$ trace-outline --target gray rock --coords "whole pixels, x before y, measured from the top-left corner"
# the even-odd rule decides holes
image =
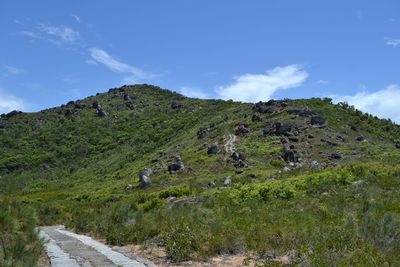
[[[178,109],[183,107],[183,105],[179,103],[175,102],[177,101],[172,101],[171,104],[171,108],[174,109]]]
[[[232,177],[230,176],[227,177],[222,180],[224,181],[222,181],[225,186],[230,186],[232,183]]]
[[[134,110],[134,106],[133,103],[129,102],[127,102],[126,105],[127,108],[131,110]]]
[[[97,109],[96,113],[99,117],[103,117],[108,115],[108,113],[104,110],[100,108],[101,109]]]
[[[313,113],[310,109],[305,107],[306,108],[301,108],[288,110],[288,113],[292,115],[304,116],[303,117],[314,115],[313,114]]]
[[[239,159],[239,160],[234,163],[234,166],[237,168],[244,168],[248,167],[248,164],[242,160]]]
[[[151,185],[151,181],[150,177],[153,172],[152,169],[148,168],[146,168],[140,172],[139,175],[139,183],[141,188],[145,188]]]
[[[130,100],[131,99],[129,95],[130,94],[124,93],[123,95],[123,99],[126,101]]]
[[[310,164],[310,169],[317,170],[321,170],[325,169],[326,165],[325,167],[325,164],[321,163],[319,163],[315,160],[313,160]]]
[[[289,148],[285,146],[283,152],[283,157],[286,162],[298,162],[298,157],[295,152],[296,151],[292,150]]]
[[[364,141],[365,140],[364,136],[361,135],[356,137],[356,141]]]
[[[2,121],[1,119],[0,124],[0,129],[2,129],[6,127],[7,123],[6,121]]]
[[[278,111],[280,108],[280,106],[278,106],[278,102],[273,100],[269,100],[268,102],[261,102],[261,101],[257,103],[253,106],[253,110],[254,110],[257,112],[265,114],[272,113]]]
[[[292,126],[287,122],[276,122],[275,125],[275,134],[282,135],[282,134],[286,134],[291,131]]]
[[[127,192],[128,193],[132,191],[133,187],[133,185],[132,184],[128,184],[125,186],[125,190],[124,188],[125,192]]]
[[[241,160],[245,160],[246,158],[246,157],[245,153],[241,152],[237,153],[239,152],[233,152],[231,156],[231,157],[234,161]]]
[[[97,100],[92,103],[92,107],[97,109],[101,109],[101,105],[99,101]]]
[[[342,157],[340,153],[336,152],[334,153],[332,153],[329,157],[329,158],[334,159],[341,159]]]
[[[176,156],[173,158],[173,162],[168,166],[168,171],[170,174],[183,170],[185,167],[183,162],[180,156]]]
[[[317,115],[318,116],[313,116],[311,119],[311,125],[313,125],[315,127],[325,127],[326,125],[325,119],[321,116]]]
[[[220,151],[220,149],[218,145],[216,144],[211,144],[208,148],[207,154],[210,155],[214,155],[219,153]]]
[[[197,135],[198,139],[204,139],[207,135],[207,129],[205,128],[199,128],[198,133],[197,131]]]
[[[235,133],[237,135],[246,134],[250,132],[250,131],[247,127],[246,125],[242,124],[240,125],[236,128]]]
[[[259,115],[253,114],[252,117],[252,121],[255,122],[262,122],[263,120]]]
[[[210,182],[206,185],[211,188],[212,188],[216,187],[216,183],[213,181]]]

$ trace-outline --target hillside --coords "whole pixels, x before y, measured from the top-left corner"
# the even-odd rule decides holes
[[[107,92],[34,113],[11,112],[0,116],[0,193],[3,199],[15,198],[24,205],[35,208],[42,225],[63,223],[79,232],[87,232],[106,240],[111,244],[155,244],[164,248],[169,259],[176,262],[190,259],[205,260],[212,255],[245,253],[252,260],[268,265],[281,264],[280,257],[288,257],[291,263],[302,266],[351,265],[370,266],[388,263],[392,265],[400,264],[400,257],[397,252],[400,248],[400,125],[362,113],[343,103],[335,105],[328,99],[272,100],[255,104],[229,101],[191,99],[170,91],[144,84],[111,89]]]

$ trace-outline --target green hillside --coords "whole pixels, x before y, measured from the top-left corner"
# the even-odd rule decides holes
[[[400,263],[400,126],[358,111],[344,103],[333,105],[330,99],[308,99],[271,101],[254,104],[229,101],[192,99],[158,87],[144,84],[111,89],[107,92],[35,113],[12,112],[0,116],[0,195],[3,201],[16,200],[26,207],[35,209],[41,225],[63,223],[72,229],[106,239],[111,244],[136,244],[152,242],[164,247],[170,260],[179,261],[191,259],[204,260],[213,255],[245,253],[249,258],[267,266],[282,264],[275,259],[287,255],[294,266],[395,266]]]

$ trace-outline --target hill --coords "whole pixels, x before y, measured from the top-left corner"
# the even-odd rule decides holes
[[[170,261],[179,261],[193,259],[204,260],[213,255],[224,253],[245,253],[252,260],[268,265],[281,264],[278,258],[285,256],[296,265],[348,265],[399,264],[400,232],[399,186],[400,182],[400,127],[394,123],[365,114],[344,103],[334,105],[330,99],[271,100],[254,104],[229,101],[191,99],[170,91],[144,84],[111,89],[107,92],[34,113],[11,112],[0,116],[0,193],[3,199],[15,198],[25,206],[36,209],[41,224],[63,223],[79,232],[87,232],[118,245],[133,243],[156,244],[164,248]]]

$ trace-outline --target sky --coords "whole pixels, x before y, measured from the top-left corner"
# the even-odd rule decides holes
[[[0,0],[0,113],[16,110],[31,112],[63,104],[71,100],[80,99],[126,84],[145,83],[152,84],[181,93],[189,97],[231,99],[244,102],[265,101],[269,99],[323,97],[330,97],[336,102],[345,101],[363,111],[400,123],[400,6],[400,2],[395,0],[367,1],[340,0],[334,1],[306,0],[301,1],[277,0],[205,0],[199,1],[177,0],[148,0],[144,1],[124,0],[113,1],[97,0],[74,1],[70,0]]]

